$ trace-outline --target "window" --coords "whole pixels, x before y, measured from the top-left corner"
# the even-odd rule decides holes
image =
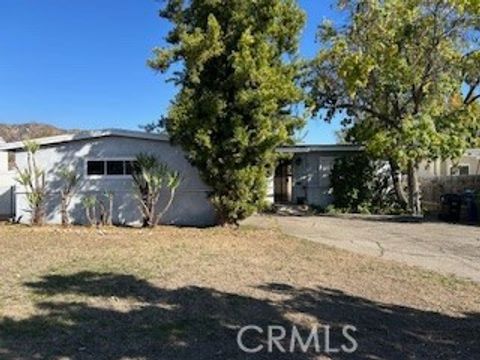
[[[469,175],[469,165],[463,164],[464,165],[460,164],[462,165],[455,166],[451,168],[450,173],[452,176],[465,175]]]
[[[134,161],[130,160],[114,159],[116,160],[91,160],[87,161],[87,176],[127,176],[131,175],[133,171]]]
[[[462,165],[458,167],[459,171],[459,175],[469,175],[469,166],[467,165]]]
[[[128,175],[132,175],[135,165],[135,161],[126,161],[125,164],[125,174]]]
[[[87,170],[87,174],[90,175],[104,175],[105,173],[105,162],[103,161],[88,161]]]
[[[107,175],[125,175],[124,166],[125,166],[125,162],[123,161],[107,161]]]

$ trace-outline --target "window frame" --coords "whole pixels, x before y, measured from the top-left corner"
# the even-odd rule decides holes
[[[455,166],[451,166],[450,169],[450,176],[467,176],[471,175],[470,171],[471,170],[470,165],[470,164],[465,163],[461,163]],[[469,174],[465,175],[460,174],[460,168],[466,168],[468,169],[468,173]],[[452,174],[452,170],[454,169],[456,169],[459,171],[455,174]]]
[[[126,170],[126,162],[132,162],[136,160],[135,157],[103,157],[101,158],[85,158],[84,165],[84,174],[85,178],[90,179],[131,179],[133,175],[129,174],[125,174]],[[108,169],[107,161],[120,161],[124,162],[124,174],[120,175],[107,175]],[[88,163],[92,161],[99,161],[104,162],[104,174],[100,175],[101,174],[95,175],[88,175]]]

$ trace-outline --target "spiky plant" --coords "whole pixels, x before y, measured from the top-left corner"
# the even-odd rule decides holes
[[[39,167],[37,165],[35,156],[41,146],[33,141],[24,141],[24,148],[27,154],[27,165],[25,169],[21,169],[15,164],[18,174],[16,181],[25,188],[27,201],[31,215],[31,224],[40,226],[44,224],[46,191],[45,180],[45,171]]]
[[[82,199],[82,204],[85,210],[85,214],[88,221],[91,227],[92,226],[97,225],[96,208],[97,203],[97,199],[94,195],[90,195],[85,197]]]
[[[162,218],[171,206],[173,202],[176,190],[181,182],[181,178],[178,172],[169,169],[167,165],[161,163],[152,155],[142,153],[137,155],[132,176],[134,181],[137,198],[139,203],[139,207],[142,213],[144,227],[153,227],[159,224]],[[169,193],[166,204],[162,210],[158,211],[157,207],[161,193],[165,187]]]
[[[60,191],[61,197],[61,222],[63,226],[67,226],[70,224],[70,220],[68,212],[68,208],[70,204],[79,180],[79,176],[75,170],[65,167],[61,167],[58,173],[59,178],[63,181],[63,185]]]

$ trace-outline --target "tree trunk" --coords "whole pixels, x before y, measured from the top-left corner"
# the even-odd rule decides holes
[[[421,201],[419,181],[418,180],[417,167],[412,161],[408,166],[408,192],[409,196],[408,197],[409,207],[412,215],[421,215],[422,213]]]
[[[403,187],[402,172],[400,168],[397,163],[392,160],[389,161],[393,184],[397,200],[402,209],[406,210],[408,207],[408,200]]]
[[[69,221],[67,209],[67,200],[65,197],[65,195],[62,195],[61,202],[61,220],[62,226],[67,226],[69,225]]]
[[[107,222],[108,226],[112,226],[113,224],[113,194],[111,193],[109,194],[108,195],[109,205],[108,216],[108,220]]]

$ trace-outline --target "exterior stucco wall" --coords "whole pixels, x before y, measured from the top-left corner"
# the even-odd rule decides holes
[[[469,175],[480,175],[480,156],[477,151],[470,150],[462,157],[458,160],[454,161],[450,160],[436,160],[430,163],[426,162],[422,163],[419,168],[419,177],[425,177],[451,176],[451,168],[455,166],[455,164],[462,165],[468,165],[469,169]]]
[[[106,176],[90,177],[86,175],[86,166],[87,160],[134,159],[137,154],[142,153],[153,154],[172,169],[179,171],[182,177],[182,183],[178,189],[172,206],[163,218],[163,222],[167,224],[203,226],[212,224],[216,221],[214,211],[207,198],[209,189],[201,180],[196,169],[192,167],[184,157],[184,153],[180,148],[172,146],[168,142],[120,137],[105,137],[105,138],[76,141],[50,146],[43,146],[36,155],[36,161],[46,172],[46,181],[48,192],[46,204],[47,222],[52,223],[60,223],[60,190],[62,183],[57,174],[60,167],[66,166],[76,170],[80,177],[76,193],[69,208],[69,212],[73,222],[81,224],[86,223],[85,211],[82,205],[82,198],[88,195],[95,195],[100,197],[107,191],[114,193],[114,208],[113,221],[118,224],[127,224],[131,225],[139,223],[141,216],[134,193],[133,180],[129,177],[110,177]],[[16,195],[16,212],[17,218],[21,217],[21,222],[29,222],[29,216],[24,189],[18,188]],[[18,151],[16,158],[16,164],[21,168],[25,168],[28,162],[25,151]],[[166,193],[161,197],[166,202]],[[161,209],[165,203],[160,203]]]
[[[347,155],[350,153],[340,152],[323,152],[318,152],[298,153],[294,155],[292,162],[293,166],[293,180],[292,199],[293,203],[301,203],[303,198],[306,204],[318,206],[325,208],[333,202],[333,197],[331,193],[330,179],[330,175],[335,159],[341,156]]]
[[[0,219],[8,218],[12,215],[13,209],[13,203],[12,188],[15,184],[15,173],[11,171],[8,171],[8,152],[4,151],[0,151]]]

